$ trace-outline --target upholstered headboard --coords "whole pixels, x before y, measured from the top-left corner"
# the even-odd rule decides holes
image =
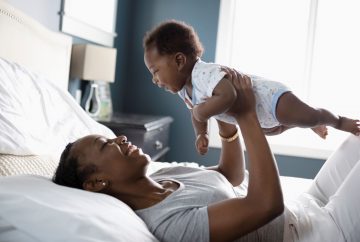
[[[53,81],[62,88],[67,89],[69,75],[70,61],[72,42],[72,38],[63,34],[49,30],[39,23],[22,12],[16,9],[4,1],[0,0],[0,57],[10,61],[15,62],[35,72],[39,72],[50,80]]]

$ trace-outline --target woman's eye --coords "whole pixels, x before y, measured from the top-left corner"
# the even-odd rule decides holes
[[[104,140],[104,141],[101,146],[100,150],[102,151],[107,145],[113,145],[117,143],[113,140]]]
[[[102,150],[106,147],[105,146],[109,144],[109,141],[107,141],[103,143],[100,150]]]

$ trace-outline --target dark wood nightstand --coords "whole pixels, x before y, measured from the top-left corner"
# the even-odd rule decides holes
[[[111,118],[104,120],[96,120],[99,122],[110,128],[116,135],[125,135],[131,143],[141,148],[142,148],[143,152],[149,155],[154,161],[159,160],[163,160],[165,154],[170,150],[169,145],[169,137],[170,123],[174,120],[170,117],[166,116],[140,115],[141,114],[134,114],[114,113]]]

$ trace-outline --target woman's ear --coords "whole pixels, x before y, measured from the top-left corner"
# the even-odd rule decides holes
[[[108,187],[109,181],[107,181],[103,179],[94,178],[92,179],[90,178],[83,182],[83,189],[87,191],[97,192],[101,192],[106,188]]]
[[[186,64],[187,60],[186,56],[185,54],[181,52],[177,52],[175,55],[175,61],[178,68],[178,70],[182,70]]]

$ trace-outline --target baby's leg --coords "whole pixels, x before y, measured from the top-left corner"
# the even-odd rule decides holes
[[[282,124],[289,126],[306,128],[310,128],[322,138],[326,138],[327,134],[328,134],[326,125],[320,122],[321,110],[316,109],[310,106],[303,102],[298,98],[291,92],[287,92],[280,97],[277,105],[276,112],[276,116],[279,122]],[[338,118],[330,113],[329,114],[329,122],[336,123]]]
[[[329,126],[358,135],[360,135],[360,125],[359,120],[355,120],[337,116],[333,114],[329,111],[325,109],[316,109],[310,106],[303,102],[298,98],[291,92],[287,92],[280,97],[277,105],[276,112],[276,117],[280,123],[289,126],[294,126],[306,128],[311,128],[323,138],[327,135],[327,130],[325,126]]]
[[[277,135],[282,133],[287,130],[291,128],[294,128],[292,127],[291,127],[283,125],[281,125],[271,128],[264,128],[262,129],[264,134],[268,136]]]
[[[330,197],[334,195],[351,171],[360,161],[360,137],[350,135],[328,159],[322,167],[314,179],[312,184],[307,193],[318,199],[324,205],[328,203]],[[360,180],[357,182],[358,187],[360,184]],[[358,175],[359,179],[360,179],[360,172]]]

